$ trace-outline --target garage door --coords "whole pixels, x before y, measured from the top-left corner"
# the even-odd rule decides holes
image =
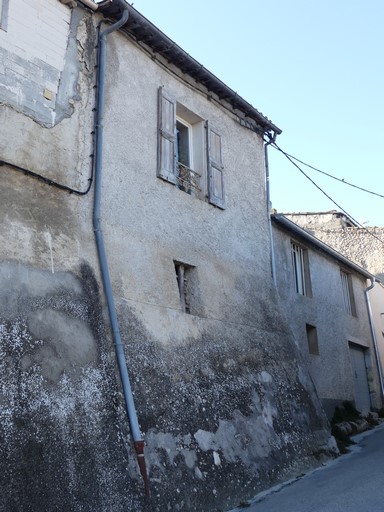
[[[355,391],[355,404],[357,409],[362,412],[366,412],[370,410],[371,406],[370,395],[369,391],[367,373],[365,359],[365,351],[367,350],[355,345],[350,344],[350,349]]]

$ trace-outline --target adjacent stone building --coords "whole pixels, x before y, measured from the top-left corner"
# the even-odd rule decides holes
[[[342,254],[351,261],[357,264],[376,277],[376,281],[373,288],[368,292],[369,302],[373,323],[373,335],[380,361],[381,383],[382,395],[384,391],[384,326],[383,322],[384,314],[384,227],[361,227],[344,213],[333,210],[325,212],[288,213],[284,215],[323,242]]]
[[[271,248],[264,185],[264,142],[281,130],[192,58],[123,0],[96,3],[52,0],[3,0],[0,33],[0,210],[3,221],[0,226],[0,449],[2,461],[0,511],[211,511],[226,510],[273,483],[319,462],[319,453],[333,449],[328,423],[279,301],[270,273]],[[131,436],[142,460],[135,416],[145,440],[145,460],[151,497],[146,497]],[[103,18],[122,23],[113,26]]]
[[[368,299],[368,288],[373,282],[372,275],[337,252],[282,215],[272,215],[276,268],[276,280],[281,302],[286,311],[301,353],[307,364],[318,394],[329,417],[332,418],[336,406],[347,400],[353,402],[360,411],[366,412],[373,408],[378,409],[382,406],[381,371],[377,357],[377,347],[372,337],[370,313]]]

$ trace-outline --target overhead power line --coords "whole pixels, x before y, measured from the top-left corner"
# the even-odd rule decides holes
[[[307,165],[296,158],[287,153],[283,150],[274,142],[270,144],[273,147],[284,155],[304,176],[320,191],[335,205],[353,221],[355,222],[358,227],[364,230],[371,236],[380,242],[384,247],[384,241],[377,236],[359,222],[351,215],[328,194],[311,178],[310,178],[296,162],[297,160],[304,165]],[[308,165],[308,167],[313,167],[311,166]],[[344,183],[349,184],[347,183],[343,181]]]
[[[384,195],[378,193],[364,188],[346,181],[345,179],[339,178],[326,172],[319,169],[305,162],[294,156],[284,152],[279,148],[275,145],[277,149],[283,153],[290,158],[300,163],[313,170],[329,177],[344,184],[348,185],[355,188],[365,192],[379,197],[384,198]]]

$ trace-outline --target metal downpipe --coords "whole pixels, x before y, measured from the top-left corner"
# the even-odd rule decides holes
[[[370,328],[373,341],[376,361],[377,366],[378,370],[382,403],[384,399],[384,389],[383,374],[380,357],[378,347],[377,339],[373,321],[372,311],[368,293],[374,286],[374,278],[370,278],[371,285],[365,289],[365,293],[366,301],[368,312]]]
[[[276,276],[275,255],[274,248],[272,228],[271,213],[270,188],[269,162],[268,157],[268,145],[274,143],[276,138],[276,133],[275,131],[270,139],[264,146],[265,175],[266,182],[266,201],[268,220],[269,236],[270,240],[271,260],[271,274],[274,283],[277,287]]]
[[[141,474],[144,482],[146,492],[149,496],[149,489],[144,456],[144,444],[139,425],[130,382],[124,351],[119,328],[116,309],[108,266],[102,229],[100,220],[101,202],[101,188],[103,164],[102,160],[103,154],[103,129],[105,98],[106,39],[107,35],[120,28],[127,22],[129,15],[128,5],[126,6],[120,19],[103,31],[99,31],[98,45],[99,51],[98,58],[97,91],[96,138],[95,159],[93,223],[100,267],[114,341],[116,354],[130,428]]]

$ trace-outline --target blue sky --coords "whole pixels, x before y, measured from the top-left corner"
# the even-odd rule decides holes
[[[282,129],[283,133],[276,140],[282,149],[308,163],[340,178],[365,188],[384,195],[383,174],[384,146],[384,68],[383,64],[384,32],[384,2],[380,0],[324,0],[320,2],[297,0],[277,0],[270,2],[255,0],[222,1],[214,0],[182,2],[174,0],[159,2],[152,0],[135,0],[134,6],[173,40]],[[273,207],[280,212],[295,211],[325,211],[338,208],[318,190],[280,154],[270,149],[271,190]],[[384,199],[360,192],[303,167],[313,180],[356,220],[372,225],[384,226]]]

